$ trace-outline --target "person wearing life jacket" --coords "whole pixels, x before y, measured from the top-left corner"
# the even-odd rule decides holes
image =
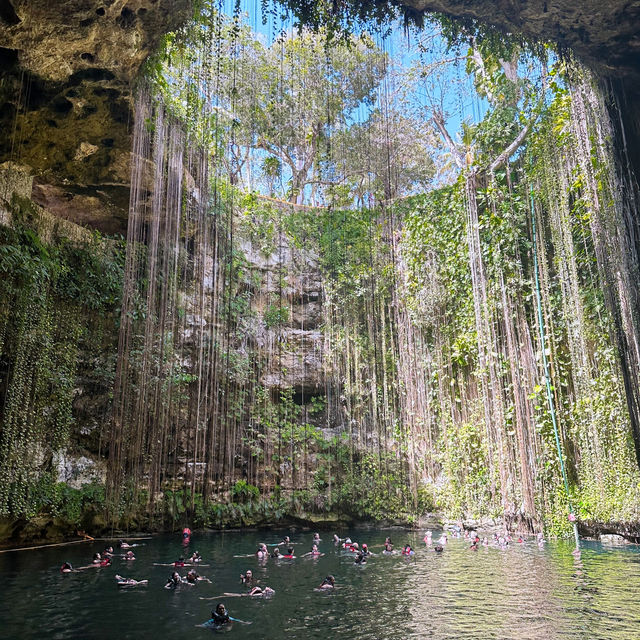
[[[287,551],[287,554],[283,554],[282,556],[279,556],[286,559],[293,559],[297,556],[294,555],[294,549],[291,547],[289,547]]]
[[[357,555],[354,561],[354,564],[356,564],[360,565],[366,563],[367,555],[364,551],[365,550],[361,550]]]
[[[181,577],[178,572],[173,572],[165,585],[165,589],[174,589],[179,586],[183,583],[183,579]]]
[[[112,562],[110,557],[106,557],[102,559],[99,564],[100,567],[105,567],[110,566]]]
[[[179,557],[179,559],[173,563],[174,567],[178,568],[179,567],[184,567],[185,565],[184,557]]]
[[[198,551],[194,551],[194,552],[190,558],[189,557],[189,562],[193,563],[197,563],[202,561],[202,558]]]
[[[407,556],[411,556],[415,555],[415,553],[412,549],[410,545],[407,544],[403,549],[402,554],[402,555]]]
[[[231,622],[229,614],[226,609],[225,605],[222,602],[217,605],[215,610],[212,610],[211,614],[211,618],[215,624],[220,626],[228,624]]]
[[[383,553],[383,554],[388,555],[389,555],[394,553],[393,545],[389,542],[385,542]]]
[[[132,561],[136,559],[134,554],[133,551],[129,550],[129,552],[128,550],[124,556],[124,559],[127,561]]]
[[[191,530],[187,527],[185,527],[182,532],[183,542],[184,543],[188,543],[190,540],[192,534]]]
[[[328,575],[316,589],[317,590],[329,590],[335,588],[335,579],[332,575]]]
[[[186,580],[191,584],[196,584],[198,580],[200,577],[196,570],[195,569],[191,569],[187,572],[186,576]]]
[[[268,586],[263,587],[255,586],[248,592],[247,596],[260,597],[270,597],[275,594],[275,590]]]
[[[68,573],[73,572],[73,568],[70,562],[64,562],[61,567],[60,570],[61,573]]]
[[[125,578],[117,574],[115,576],[118,586],[124,587],[131,586],[136,586],[141,585],[145,586],[148,584],[148,580],[136,580],[132,578]]]

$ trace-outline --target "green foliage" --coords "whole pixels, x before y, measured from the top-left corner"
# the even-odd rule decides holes
[[[271,304],[264,310],[264,320],[267,328],[271,328],[284,325],[289,321],[289,308],[281,305],[282,304]]]
[[[0,284],[0,358],[8,374],[0,390],[1,421],[0,442],[0,514],[34,514],[39,508],[39,491],[36,487],[49,469],[51,453],[66,446],[74,423],[73,400],[82,355],[78,348],[86,343],[89,329],[97,330],[105,321],[113,333],[116,327],[116,311],[120,301],[124,262],[124,250],[121,242],[103,239],[96,233],[88,243],[74,243],[60,236],[45,244],[26,215],[12,228],[0,227],[0,271],[4,274]],[[13,219],[20,220],[25,206],[23,202]]]

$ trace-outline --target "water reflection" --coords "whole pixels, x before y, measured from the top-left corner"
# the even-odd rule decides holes
[[[210,637],[211,632],[194,627],[208,618],[214,602],[199,597],[243,590],[238,577],[250,567],[260,584],[276,589],[273,599],[230,598],[226,603],[233,616],[254,622],[251,626],[232,628],[233,637],[259,639],[301,638],[326,640],[328,634],[345,640],[470,639],[511,639],[515,640],[581,638],[624,640],[640,637],[640,609],[635,588],[640,579],[640,554],[638,548],[606,549],[596,543],[586,543],[580,555],[572,555],[572,546],[562,542],[546,544],[541,548],[533,541],[503,549],[492,547],[470,551],[468,542],[452,539],[440,555],[420,542],[416,534],[393,531],[396,548],[409,541],[417,551],[415,558],[377,555],[362,566],[354,565],[353,556],[333,546],[328,534],[320,545],[323,557],[259,563],[255,558],[233,558],[254,550],[258,541],[276,542],[281,532],[195,535],[189,549],[197,549],[210,567],[203,571],[213,582],[173,593],[162,589],[170,569],[152,564],[171,560],[182,553],[180,538],[160,537],[137,549],[135,564],[116,560],[113,567],[66,575],[58,573],[63,559],[80,566],[101,548],[88,546],[0,555],[0,570],[4,587],[0,607],[0,636],[10,638],[161,638]],[[369,543],[379,554],[388,531],[351,531],[352,539]],[[147,589],[117,590],[114,574],[151,580]],[[318,593],[313,590],[329,572],[336,576],[338,587],[333,593]],[[311,547],[311,532],[294,536],[298,557]]]

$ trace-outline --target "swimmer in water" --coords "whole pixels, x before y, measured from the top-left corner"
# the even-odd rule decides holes
[[[432,542],[432,532],[429,530],[427,530],[423,539],[423,541],[425,545],[430,546]]]
[[[319,533],[315,532],[313,536],[313,542],[314,544],[318,544],[321,541]]]
[[[489,545],[489,541],[487,537],[485,535],[482,540],[482,544],[484,547],[488,547]]]
[[[291,547],[289,547],[287,551],[287,554],[284,554],[280,557],[288,559],[293,559],[297,557],[294,554],[294,549]]]
[[[128,544],[126,541],[120,540],[118,544],[118,546],[122,549],[128,549],[132,547],[132,545]]]
[[[173,572],[165,585],[165,589],[174,589],[186,583],[179,574],[178,572]]]
[[[402,554],[402,555],[407,556],[411,556],[415,555],[415,553],[411,547],[411,546],[407,544],[403,549]]]
[[[180,557],[178,560],[173,563],[173,566],[176,567],[184,567],[185,565],[184,557]]]
[[[107,546],[103,552],[103,556],[113,556],[114,554],[114,550],[112,546]]]
[[[99,565],[102,560],[101,554],[96,552],[93,557],[92,564]]]
[[[434,549],[435,552],[439,553],[443,552],[444,548],[443,546],[438,544],[438,545],[435,546]]]
[[[214,611],[213,609],[211,613],[211,618],[215,625],[221,626],[229,624],[231,620],[229,615],[224,604],[223,603],[219,603]]]
[[[448,538],[446,533],[443,533],[440,538],[439,540],[439,544],[442,545],[446,545],[448,541]]]
[[[277,544],[280,545],[287,545],[287,546],[291,544],[290,537],[285,535],[282,541]]]
[[[330,590],[335,588],[335,579],[332,575],[328,575],[322,582],[315,590]]]
[[[217,596],[220,597],[260,597],[269,598],[275,594],[275,590],[268,586],[262,587],[258,586],[254,586],[248,593],[224,593],[223,596]],[[203,598],[206,599],[216,599],[215,598]]]
[[[275,547],[275,548],[271,554],[271,557],[277,559],[282,557],[282,556],[278,547]]]
[[[362,565],[362,564],[366,563],[367,555],[364,551],[365,550],[361,550],[357,555],[354,561],[354,564]]]
[[[334,544],[336,545],[338,545],[344,540],[337,535],[338,534],[334,534],[333,538],[334,540]]]
[[[64,562],[61,567],[60,570],[61,573],[69,573],[74,571],[72,565],[68,562]]]
[[[199,581],[203,581],[211,583],[211,580],[206,577],[199,575],[195,569],[190,569],[186,576],[186,581],[190,584],[195,584]]]
[[[194,551],[194,552],[190,558],[189,557],[189,562],[194,563],[198,563],[202,561],[202,558],[198,551]]]
[[[245,573],[240,575],[241,582],[245,584],[248,584],[253,582],[253,576],[252,572],[249,568]]]
[[[393,554],[395,553],[393,547],[394,546],[390,543],[385,542],[383,553],[383,554],[388,555]]]
[[[133,551],[129,550],[124,556],[124,559],[127,561],[132,561],[136,559],[134,554]]]
[[[145,586],[149,583],[147,579],[141,580],[140,581],[130,578],[124,578],[121,576],[116,574],[115,578],[117,581],[118,586],[126,587],[127,586]]]
[[[319,557],[324,555],[323,553],[319,552],[318,548],[316,544],[313,544],[311,551],[304,554],[303,555],[302,557],[309,557],[307,556]]]
[[[257,550],[255,554],[258,559],[264,559],[268,558],[268,551],[265,543],[260,543]]]

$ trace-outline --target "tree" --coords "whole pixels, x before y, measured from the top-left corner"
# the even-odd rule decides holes
[[[370,43],[359,40],[334,46],[329,49],[324,35],[304,31],[297,36],[281,38],[265,51],[259,62],[255,82],[252,87],[246,86],[245,91],[252,91],[253,103],[244,107],[244,113],[237,112],[238,121],[252,126],[256,137],[255,146],[276,158],[288,169],[290,176],[288,196],[291,202],[303,202],[305,187],[313,181],[313,172],[326,145],[331,131],[345,128],[357,109],[374,103],[376,89],[384,74],[384,55]]]
[[[368,205],[392,200],[409,194],[428,191],[435,173],[431,151],[438,143],[429,128],[424,126],[422,122],[393,107],[375,109],[365,122],[354,124],[339,135],[333,145],[341,150],[332,161],[335,165],[335,182],[348,185],[352,197],[364,203],[365,197],[369,197]]]

